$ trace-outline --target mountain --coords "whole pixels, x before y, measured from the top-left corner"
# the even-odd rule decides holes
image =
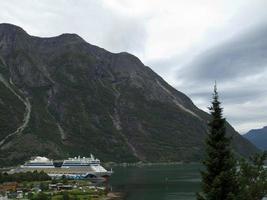
[[[173,88],[136,57],[124,52],[115,54],[88,43],[76,34],[63,34],[57,37],[45,38],[30,36],[22,28],[9,24],[0,24],[0,161],[1,165],[9,165],[20,163],[34,155],[42,155],[54,158],[59,158],[77,155],[85,156],[91,153],[105,161],[131,162],[140,160],[145,161],[158,162],[162,161],[199,160],[203,155],[203,142],[207,133],[207,123],[210,116],[203,111],[197,108],[187,96]],[[258,151],[253,145],[241,136],[228,124],[227,129],[228,135],[233,137],[233,144],[235,151],[241,155],[247,156]]]
[[[267,126],[264,127],[260,129],[253,129],[251,130],[247,133],[243,135],[243,136],[256,146],[256,147],[260,149],[265,150],[267,151]]]

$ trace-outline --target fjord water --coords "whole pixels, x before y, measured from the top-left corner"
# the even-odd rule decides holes
[[[192,200],[196,199],[195,194],[200,188],[200,175],[199,171],[201,168],[201,164],[182,164],[178,165],[159,165],[155,166],[129,167],[118,167],[114,168],[115,173],[111,176],[110,183],[113,192],[122,192],[125,196],[125,200]]]

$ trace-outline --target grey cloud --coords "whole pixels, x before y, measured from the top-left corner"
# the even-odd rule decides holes
[[[140,19],[132,18],[124,18],[120,19],[117,19],[113,25],[109,27],[109,28],[106,33],[107,37],[104,38],[103,42],[109,49],[113,49],[116,51],[128,51],[132,53],[139,53],[143,51],[147,37],[147,35],[144,22],[143,23]],[[116,47],[115,49],[113,48]]]
[[[253,74],[261,72],[263,69],[267,68],[267,24],[263,24],[251,32],[238,36],[227,42],[223,44],[213,48],[199,55],[190,63],[186,66],[180,71],[178,71],[178,78],[192,79],[197,81],[224,80],[234,79],[240,76],[244,76],[248,74]]]
[[[251,116],[257,116],[260,111],[266,108],[267,103],[254,109],[250,104],[246,106],[246,102],[253,102],[258,105],[266,95],[266,83],[263,79],[267,76],[267,23],[262,24],[245,34],[238,36],[196,56],[195,55],[199,50],[204,49],[222,40],[226,29],[216,36],[212,36],[209,43],[203,43],[203,47],[199,47],[197,43],[192,45],[198,47],[187,50],[178,55],[171,56],[175,52],[168,52],[169,55],[162,55],[156,60],[147,60],[146,64],[150,66],[179,90],[187,94],[204,109],[209,105],[214,80],[218,81],[220,95],[225,106],[226,115],[233,121],[233,125],[241,124],[241,120],[247,123],[248,120],[254,123],[261,120],[261,122],[267,119],[259,115],[259,118],[251,119]],[[14,0],[2,1],[1,2],[0,22],[12,23],[22,27],[31,34],[46,37],[58,35],[66,32],[77,33],[88,42],[114,52],[127,51],[138,56],[142,55],[143,51],[147,51],[147,32],[149,19],[141,15],[138,16],[131,13],[121,12],[108,6],[107,1],[103,0],[96,1],[94,0],[46,0],[38,1],[26,0],[24,1]],[[248,5],[254,5],[254,7],[249,7],[241,13],[248,13],[237,20],[233,19],[236,25],[245,24],[253,24],[266,20],[266,0],[259,0]],[[237,30],[242,30],[237,26],[231,25],[231,29],[226,35],[230,32],[236,33]],[[265,76],[254,77],[249,81],[249,76],[265,74]],[[177,23],[183,22],[183,19],[177,19]],[[247,116],[243,114],[244,110],[248,113]],[[161,35],[159,40],[167,36]],[[234,87],[224,87],[229,84]],[[235,110],[231,105],[237,106]],[[173,72],[177,69],[177,75]],[[238,121],[238,115],[242,115]]]
[[[184,57],[180,55],[181,56],[174,55],[172,56],[161,58],[151,60],[147,60],[146,64],[152,68],[155,72],[159,74],[164,78],[167,80],[169,77],[172,70],[177,69],[177,63],[181,63],[184,59]]]
[[[267,108],[267,104],[263,104],[258,100],[257,100],[253,102],[250,102],[255,105],[241,104],[240,104],[236,102],[236,104],[224,104],[225,111],[224,112],[226,117],[234,126],[238,130],[242,133],[242,134],[247,132],[251,129],[256,128],[260,128],[267,125],[267,117],[266,112],[264,112]],[[257,105],[257,102],[261,104]]]
[[[22,27],[31,34],[46,37],[53,36],[68,32],[78,34],[90,43],[107,49],[114,52],[129,51],[127,52],[135,53],[141,51],[144,47],[147,35],[146,34],[145,20],[138,16],[131,16],[127,14],[119,12],[107,6],[103,0],[98,1],[90,0],[82,0],[78,1],[70,0],[65,1],[61,0],[56,1],[52,0],[36,1],[17,1],[12,0],[8,1],[0,2],[4,12],[0,12],[0,22],[11,23]]]
[[[241,133],[245,133],[249,130],[253,128],[259,128],[267,124],[267,115],[265,111],[267,108],[267,92],[264,85],[260,88],[253,90],[254,89],[247,87],[243,88],[236,85],[237,89],[227,89],[219,90],[220,99],[222,103],[222,107],[224,108],[224,115],[229,122]],[[202,90],[198,92],[192,92],[189,96],[203,109],[207,111],[207,107],[210,106],[210,103],[212,95],[212,90]]]
[[[267,70],[267,22],[244,34],[235,37],[195,57],[191,62],[184,65],[177,72],[176,78],[183,81],[176,89],[183,91],[191,97],[204,111],[210,105],[212,89],[215,80],[217,80],[221,102],[225,109],[224,113],[230,123],[242,133],[244,133],[250,129],[255,128],[259,128],[263,125],[267,125],[267,115],[265,111],[267,108],[267,90],[266,86]]]
[[[238,86],[234,89],[230,89],[220,90],[220,97],[225,104],[229,104],[238,102],[239,103],[241,104],[244,103],[251,101],[261,101],[261,99],[267,96],[267,91],[264,87],[264,86],[256,88],[252,88],[257,86],[253,85],[250,87],[246,86],[244,87],[243,88],[241,84],[240,86]],[[194,91],[193,89],[190,95],[193,98],[200,98],[208,100],[207,103],[211,97],[211,95],[212,91],[203,90],[199,91]]]

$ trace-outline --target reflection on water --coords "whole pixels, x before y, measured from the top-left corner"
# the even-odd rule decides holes
[[[110,180],[110,185],[113,191],[119,192],[123,192],[126,196],[126,200],[191,200],[195,199],[195,193],[199,191],[200,185],[200,176],[199,171],[202,165],[196,164],[182,164],[180,165],[158,166],[132,167],[118,167],[114,168],[115,173],[112,176]]]

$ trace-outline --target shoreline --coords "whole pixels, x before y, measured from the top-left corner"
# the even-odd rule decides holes
[[[124,163],[108,162],[102,164],[106,167],[130,167],[137,166],[135,167],[152,166],[168,166],[175,165],[192,164],[201,164],[201,162],[188,162],[181,161],[177,162],[142,162],[128,163]]]

